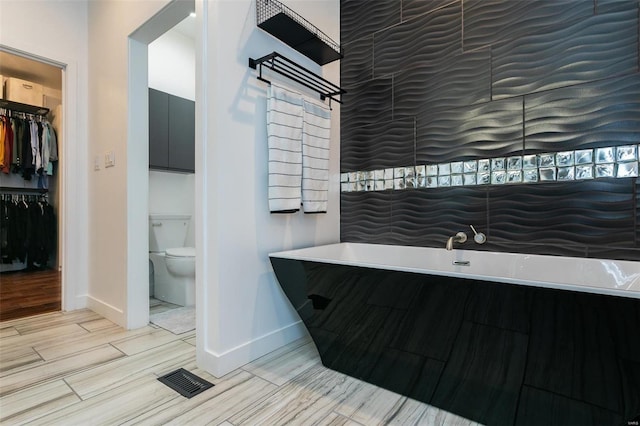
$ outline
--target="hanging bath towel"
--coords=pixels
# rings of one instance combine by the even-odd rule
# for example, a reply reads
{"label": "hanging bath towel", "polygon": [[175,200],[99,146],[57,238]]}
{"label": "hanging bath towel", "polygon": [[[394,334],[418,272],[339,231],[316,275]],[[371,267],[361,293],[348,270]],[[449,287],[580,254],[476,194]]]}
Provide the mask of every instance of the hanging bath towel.
{"label": "hanging bath towel", "polygon": [[269,207],[271,213],[292,213],[298,211],[301,205],[302,151],[303,101],[300,95],[271,84],[268,88],[267,114],[268,160],[269,185],[268,189]]}
{"label": "hanging bath towel", "polygon": [[330,126],[330,110],[323,104],[316,103],[304,100],[304,116],[302,138],[302,201],[304,213],[327,213],[327,208],[329,181]]}

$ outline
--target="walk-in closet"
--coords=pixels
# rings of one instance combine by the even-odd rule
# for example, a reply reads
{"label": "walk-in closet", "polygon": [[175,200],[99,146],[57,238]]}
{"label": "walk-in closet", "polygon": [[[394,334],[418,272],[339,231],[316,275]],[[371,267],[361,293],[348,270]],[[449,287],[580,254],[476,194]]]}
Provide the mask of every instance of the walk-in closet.
{"label": "walk-in closet", "polygon": [[61,210],[60,190],[61,186],[60,157],[62,138],[62,68],[14,53],[0,50],[0,174],[0,321],[30,316],[42,313],[61,310],[61,271],[59,221]]}

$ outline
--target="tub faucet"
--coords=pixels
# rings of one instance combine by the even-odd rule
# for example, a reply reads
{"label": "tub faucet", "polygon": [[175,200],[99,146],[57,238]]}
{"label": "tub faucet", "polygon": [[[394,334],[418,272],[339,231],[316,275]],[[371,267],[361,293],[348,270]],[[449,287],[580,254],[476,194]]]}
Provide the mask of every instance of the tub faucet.
{"label": "tub faucet", "polygon": [[453,244],[454,242],[461,243],[465,243],[467,239],[467,235],[463,232],[458,232],[456,235],[449,238],[446,244],[446,250],[452,250],[453,248]]}

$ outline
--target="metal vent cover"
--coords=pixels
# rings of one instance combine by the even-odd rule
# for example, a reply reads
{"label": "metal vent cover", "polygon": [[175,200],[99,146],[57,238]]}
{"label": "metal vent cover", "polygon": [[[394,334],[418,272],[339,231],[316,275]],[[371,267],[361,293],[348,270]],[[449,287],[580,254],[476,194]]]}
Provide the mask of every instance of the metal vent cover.
{"label": "metal vent cover", "polygon": [[213,384],[191,373],[183,368],[178,369],[158,378],[158,380],[182,395],[188,398],[190,398],[214,386]]}

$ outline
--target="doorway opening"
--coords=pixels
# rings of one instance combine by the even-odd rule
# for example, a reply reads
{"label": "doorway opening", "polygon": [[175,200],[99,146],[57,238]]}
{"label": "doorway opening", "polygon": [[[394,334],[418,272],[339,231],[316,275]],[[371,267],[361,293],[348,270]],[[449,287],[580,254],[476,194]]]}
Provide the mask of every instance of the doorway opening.
{"label": "doorway opening", "polygon": [[0,134],[3,154],[0,159],[0,321],[21,318],[62,309],[62,220],[62,147],[64,143],[62,130],[63,66],[3,48],[0,52]]}
{"label": "doorway opening", "polygon": [[129,328],[142,326],[149,322],[178,334],[195,329],[195,112],[196,61],[194,2],[173,1],[130,36],[130,65],[129,120],[132,128],[129,135],[128,160],[136,170],[128,169],[135,178],[128,183],[130,260],[127,311]]}

